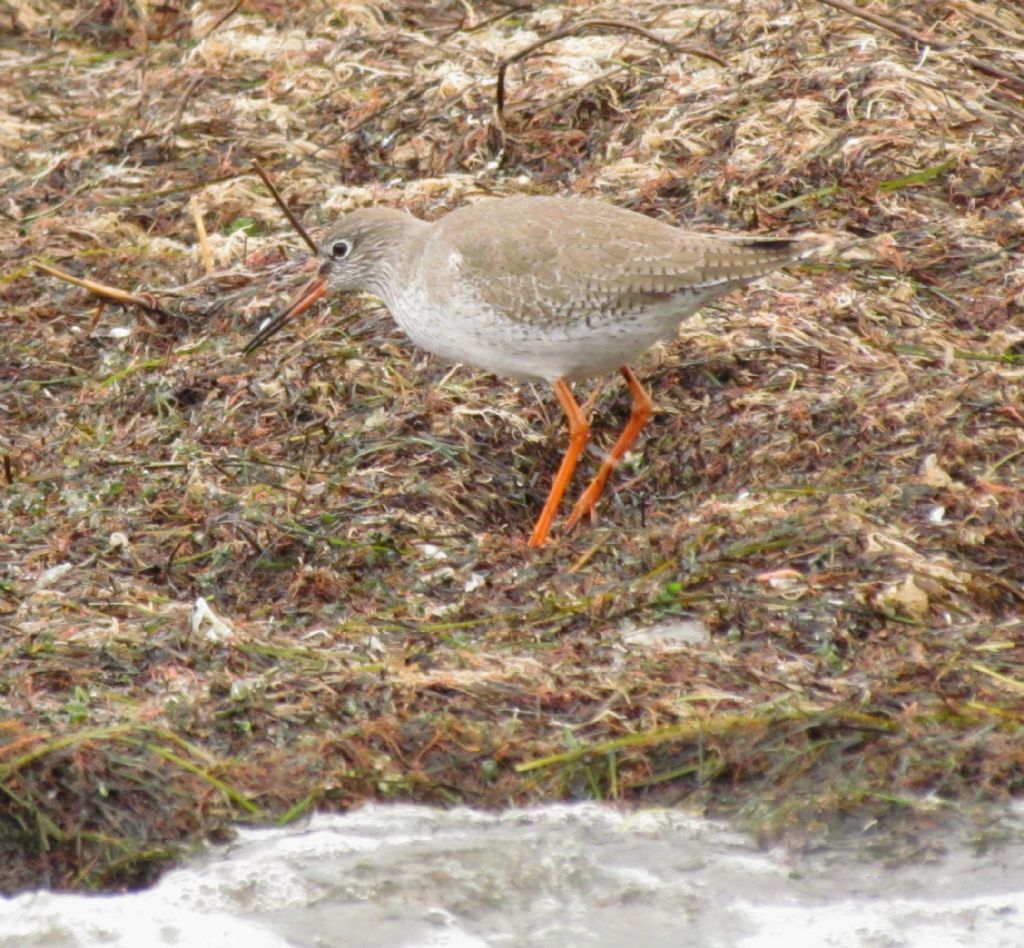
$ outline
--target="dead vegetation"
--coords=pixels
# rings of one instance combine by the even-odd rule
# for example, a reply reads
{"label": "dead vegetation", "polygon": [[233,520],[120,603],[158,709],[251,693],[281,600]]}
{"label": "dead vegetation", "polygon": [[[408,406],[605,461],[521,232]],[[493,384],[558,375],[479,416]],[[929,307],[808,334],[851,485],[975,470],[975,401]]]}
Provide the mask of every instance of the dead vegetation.
{"label": "dead vegetation", "polygon": [[[374,796],[487,806],[581,797],[698,806],[810,844],[835,828],[935,818],[1024,790],[1024,481],[1024,20],[1019,5],[993,0],[873,4],[898,31],[824,3],[763,0],[717,4],[274,3],[6,0],[0,96],[0,300],[0,761],[0,885],[106,888],[143,884],[185,848],[239,820],[284,821],[312,807],[345,807]],[[548,394],[440,363],[409,346],[378,307],[355,299],[304,318],[253,361],[238,356],[249,333],[302,281],[309,257],[251,168],[257,157],[313,233],[348,207],[380,201],[431,217],[481,193],[584,193],[694,227],[817,232],[856,244],[830,262],[779,276],[698,315],[675,343],[638,368],[658,403],[647,437],[620,473],[596,523],[532,552],[524,544],[563,447],[560,416]],[[727,69],[612,27],[561,38],[508,67],[502,121],[494,115],[497,65],[549,32],[585,19],[622,20],[726,59]],[[113,305],[34,268],[34,260],[130,293],[154,307]],[[617,383],[600,394],[594,425],[610,439],[628,406]],[[639,644],[631,632],[681,626],[697,635],[684,645]]]}

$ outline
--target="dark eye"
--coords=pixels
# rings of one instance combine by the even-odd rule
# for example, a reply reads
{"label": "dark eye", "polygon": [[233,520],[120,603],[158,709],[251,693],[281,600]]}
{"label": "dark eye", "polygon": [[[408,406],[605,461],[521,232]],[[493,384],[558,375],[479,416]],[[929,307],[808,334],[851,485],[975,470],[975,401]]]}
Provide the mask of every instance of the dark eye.
{"label": "dark eye", "polygon": [[348,256],[352,247],[349,242],[345,240],[337,240],[331,246],[330,251],[331,255],[334,260],[341,260]]}

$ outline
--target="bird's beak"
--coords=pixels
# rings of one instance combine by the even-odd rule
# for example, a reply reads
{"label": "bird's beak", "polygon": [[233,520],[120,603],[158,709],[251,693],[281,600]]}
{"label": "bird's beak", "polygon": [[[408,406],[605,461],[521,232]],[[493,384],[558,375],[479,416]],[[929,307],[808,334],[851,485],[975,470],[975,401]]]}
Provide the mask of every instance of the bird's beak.
{"label": "bird's beak", "polygon": [[281,329],[286,323],[306,310],[327,293],[327,282],[326,277],[318,274],[300,291],[296,299],[283,311],[278,315],[272,318],[249,342],[242,351],[244,355],[248,355],[260,347]]}

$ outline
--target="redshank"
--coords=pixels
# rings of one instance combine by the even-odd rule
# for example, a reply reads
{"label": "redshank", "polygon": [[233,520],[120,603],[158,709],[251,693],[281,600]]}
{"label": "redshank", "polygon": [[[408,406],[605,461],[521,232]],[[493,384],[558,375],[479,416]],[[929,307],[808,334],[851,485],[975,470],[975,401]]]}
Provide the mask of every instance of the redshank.
{"label": "redshank", "polygon": [[569,529],[593,509],[611,473],[629,450],[652,413],[652,400],[627,364],[657,342],[674,336],[681,321],[708,301],[815,252],[818,245],[795,239],[719,236],[687,232],[638,213],[588,199],[531,196],[486,200],[464,206],[429,224],[399,210],[375,207],[354,211],[329,228],[319,245],[317,274],[286,310],[266,324],[244,349],[246,355],[262,345],[287,322],[327,294],[361,290],[380,298],[412,342],[442,357],[522,380],[542,380],[551,384],[569,423],[569,444],[530,539],[530,546],[542,546],[589,435],[589,424],[568,383],[619,369],[630,391],[633,405],[627,424],[568,517]]}

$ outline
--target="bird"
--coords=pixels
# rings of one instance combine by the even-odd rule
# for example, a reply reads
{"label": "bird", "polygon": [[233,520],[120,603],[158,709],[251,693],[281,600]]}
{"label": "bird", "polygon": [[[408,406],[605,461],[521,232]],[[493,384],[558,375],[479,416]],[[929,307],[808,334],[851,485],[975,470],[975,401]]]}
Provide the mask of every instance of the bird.
{"label": "bird", "polygon": [[550,384],[566,417],[569,431],[568,446],[527,545],[543,546],[590,434],[589,422],[572,392],[571,383],[619,371],[633,399],[629,419],[566,519],[570,530],[593,510],[609,478],[649,420],[654,402],[629,365],[654,344],[675,336],[682,321],[712,299],[816,253],[818,243],[801,238],[712,234],[684,230],[646,215],[592,198],[530,195],[493,198],[468,203],[429,223],[396,208],[373,206],[351,211],[331,225],[317,244],[318,270],[286,309],[264,324],[242,351],[250,355],[290,321],[327,295],[364,292],[379,298],[413,343],[447,360],[472,365],[499,376]]}

